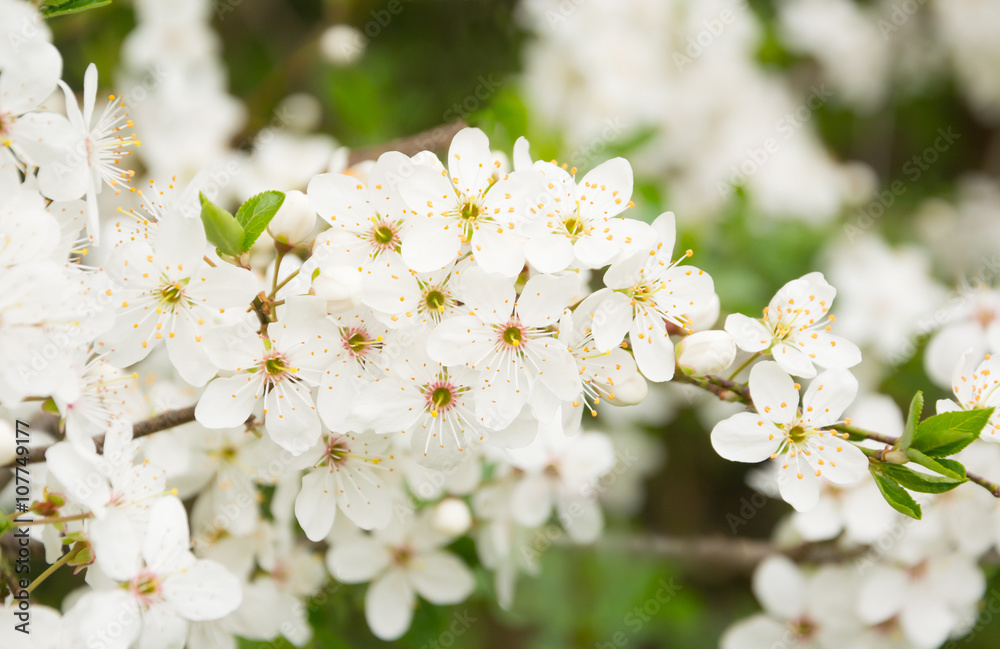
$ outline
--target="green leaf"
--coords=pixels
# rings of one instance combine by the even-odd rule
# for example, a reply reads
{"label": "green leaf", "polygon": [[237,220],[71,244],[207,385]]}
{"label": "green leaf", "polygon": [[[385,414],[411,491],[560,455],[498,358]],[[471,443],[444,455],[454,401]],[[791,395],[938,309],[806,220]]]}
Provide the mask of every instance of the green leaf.
{"label": "green leaf", "polygon": [[49,397],[43,402],[42,406],[42,410],[49,413],[59,415],[59,411],[58,407],[53,398]]}
{"label": "green leaf", "polygon": [[917,391],[912,400],[909,409],[904,432],[896,446],[904,451],[911,446],[916,428],[920,422],[924,403],[923,395],[921,391]]}
{"label": "green leaf", "polygon": [[942,493],[953,489],[968,480],[958,479],[942,475],[932,475],[916,472],[904,466],[889,464],[883,464],[878,469],[883,475],[893,480],[905,488],[914,491],[925,493]]}
{"label": "green leaf", "polygon": [[40,7],[40,12],[43,17],[48,18],[69,14],[109,5],[112,0],[50,0]]}
{"label": "green leaf", "polygon": [[249,251],[251,247],[263,232],[284,201],[284,193],[276,191],[266,191],[252,197],[242,204],[236,215],[236,219],[245,232],[241,247],[242,252]]}
{"label": "green leaf", "polygon": [[201,218],[205,228],[207,239],[223,253],[237,258],[242,253],[242,242],[244,238],[244,229],[232,214],[207,199],[203,194],[199,193],[201,204]]}
{"label": "green leaf", "polygon": [[872,474],[879,489],[888,504],[901,513],[918,520],[922,517],[921,507],[904,488],[899,485],[896,481],[873,470]]}
{"label": "green leaf", "polygon": [[0,535],[2,535],[9,530],[14,528],[14,524],[12,520],[6,515],[0,513]]}
{"label": "green leaf", "polygon": [[942,458],[938,459],[932,458],[915,449],[911,448],[906,450],[906,454],[913,462],[947,477],[962,480],[966,480],[966,474],[965,467],[959,462],[954,460]]}
{"label": "green leaf", "polygon": [[930,417],[919,424],[916,429],[911,446],[929,456],[939,458],[955,454],[977,439],[991,416],[993,408],[976,410],[948,412]]}

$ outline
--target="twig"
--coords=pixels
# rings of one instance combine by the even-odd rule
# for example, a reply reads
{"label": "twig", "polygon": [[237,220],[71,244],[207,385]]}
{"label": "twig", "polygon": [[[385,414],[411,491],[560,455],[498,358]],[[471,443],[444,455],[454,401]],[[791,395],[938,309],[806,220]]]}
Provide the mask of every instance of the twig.
{"label": "twig", "polygon": [[766,540],[730,538],[720,536],[683,538],[657,535],[606,535],[599,543],[598,547],[665,558],[677,558],[689,562],[722,567],[727,569],[750,570],[770,555],[782,554],[795,560],[811,563],[827,563],[841,561],[853,555],[854,551],[827,544],[806,543],[789,547],[782,547]]}
{"label": "twig", "polygon": [[348,165],[354,165],[364,161],[377,159],[381,154],[391,151],[398,151],[410,156],[425,150],[435,151],[442,150],[460,130],[467,126],[465,122],[461,120],[441,125],[416,134],[371,147],[351,151],[348,160]]}
{"label": "twig", "polygon": [[737,382],[717,376],[709,375],[698,377],[685,374],[679,366],[675,369],[674,381],[690,384],[715,394],[720,400],[732,402],[740,402],[752,407],[753,403],[747,386]]}
{"label": "twig", "polygon": [[966,476],[968,480],[985,488],[996,498],[1000,498],[1000,484],[996,483],[976,474],[967,471]]}
{"label": "twig", "polygon": [[[194,421],[195,405],[184,408],[167,411],[145,420],[133,424],[133,437],[138,438],[187,423]],[[27,456],[21,455],[18,459],[26,457],[28,462],[39,462],[44,461],[46,452],[51,445],[30,448]],[[93,438],[98,452],[103,451],[104,435]],[[0,468],[10,468],[14,466],[17,460],[11,460]]]}

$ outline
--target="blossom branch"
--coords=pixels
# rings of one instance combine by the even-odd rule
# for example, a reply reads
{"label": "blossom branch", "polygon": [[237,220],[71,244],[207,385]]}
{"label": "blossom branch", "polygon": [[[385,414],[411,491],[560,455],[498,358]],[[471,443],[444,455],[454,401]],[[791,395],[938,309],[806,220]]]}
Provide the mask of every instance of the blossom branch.
{"label": "blossom branch", "polygon": [[794,560],[812,563],[831,563],[849,558],[856,552],[827,544],[806,543],[788,547],[782,547],[770,541],[751,539],[730,538],[718,536],[696,537],[673,537],[658,535],[608,535],[600,543],[600,547],[665,558],[676,559],[738,570],[750,570],[770,555],[783,554]]}
{"label": "blossom branch", "polygon": [[[133,424],[133,438],[138,438],[194,421],[195,405],[189,407],[166,411],[148,419]],[[44,461],[46,452],[51,445],[30,448],[27,456],[23,455],[5,464],[1,468],[12,468],[21,459],[27,457],[27,461],[32,463]],[[93,438],[98,452],[103,451],[104,435]]]}
{"label": "blossom branch", "polygon": [[[700,377],[686,375],[679,366],[676,370],[674,380],[701,388],[714,394],[720,399],[724,401],[745,403],[748,407],[753,407],[748,387],[744,384],[720,377],[711,375]],[[874,457],[879,461],[886,461],[885,452],[897,444],[898,438],[871,431],[846,424],[837,424],[830,427],[857,439],[867,439],[884,444],[889,448],[874,452]],[[968,481],[983,487],[996,498],[1000,499],[1000,484],[977,474],[966,471],[966,477]]]}
{"label": "blossom branch", "polygon": [[376,160],[381,154],[392,151],[398,151],[410,156],[414,155],[424,150],[436,151],[445,148],[459,131],[466,127],[465,122],[460,119],[453,122],[443,124],[408,137],[402,138],[375,146],[351,151],[348,160],[348,165],[354,165],[367,160]]}
{"label": "blossom branch", "polygon": [[725,378],[713,375],[707,375],[703,377],[691,376],[686,373],[678,366],[675,370],[674,380],[683,383],[690,384],[710,392],[717,396],[721,400],[731,402],[741,402],[751,407],[753,406],[748,387],[744,384]]}

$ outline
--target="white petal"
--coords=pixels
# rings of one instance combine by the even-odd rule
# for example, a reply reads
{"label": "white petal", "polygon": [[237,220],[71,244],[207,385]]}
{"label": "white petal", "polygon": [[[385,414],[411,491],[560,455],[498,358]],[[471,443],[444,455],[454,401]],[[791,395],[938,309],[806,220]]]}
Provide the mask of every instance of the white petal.
{"label": "white petal", "polygon": [[90,522],[89,535],[98,566],[109,577],[117,581],[127,581],[137,574],[140,562],[140,544],[132,524],[128,517],[117,508],[111,508],[105,515]]}
{"label": "white petal", "polygon": [[257,400],[263,391],[263,382],[260,376],[247,373],[239,373],[229,377],[219,377],[210,382],[200,398],[195,410],[196,420],[207,428],[228,428],[242,425],[250,415]]}
{"label": "white petal", "polygon": [[668,381],[672,378],[675,370],[674,345],[670,339],[663,321],[659,315],[651,315],[645,312],[640,314],[633,322],[629,333],[635,360],[639,370],[648,380],[656,382]]}
{"label": "white petal", "polygon": [[165,496],[156,500],[150,508],[148,525],[142,548],[142,555],[148,568],[155,573],[167,573],[183,567],[190,562],[190,537],[187,514],[180,500],[174,496]]}
{"label": "white petal", "polygon": [[485,224],[475,229],[470,244],[475,262],[486,271],[499,274],[507,277],[514,278],[522,271],[525,262],[524,243],[516,233],[492,224]]}
{"label": "white petal", "polygon": [[392,557],[382,542],[367,536],[360,537],[334,545],[327,555],[327,565],[332,575],[338,580],[345,583],[357,583],[369,581],[373,579],[390,565]]}
{"label": "white petal", "polygon": [[456,260],[461,246],[458,229],[448,219],[434,217],[430,218],[418,218],[410,229],[403,237],[401,252],[402,259],[413,270],[419,272],[429,272],[441,269]]}
{"label": "white petal", "polygon": [[738,622],[726,630],[720,641],[720,649],[770,649],[774,647],[782,647],[790,635],[787,626],[763,614],[758,614]]}
{"label": "white petal", "polygon": [[764,560],[755,571],[752,582],[752,587],[754,594],[765,610],[775,616],[788,621],[794,620],[802,615],[806,590],[806,582],[797,566],[789,559],[781,555],[774,555]]}
{"label": "white petal", "polygon": [[481,268],[471,267],[461,274],[461,296],[466,305],[484,322],[494,324],[502,324],[509,320],[517,298],[513,280],[498,274],[488,272]]}
{"label": "white petal", "polygon": [[780,465],[778,472],[778,486],[781,497],[798,511],[808,511],[815,507],[819,501],[819,479],[815,474],[813,467],[808,462],[804,453],[798,452],[793,458],[789,452],[779,458]]}
{"label": "white petal", "polygon": [[803,378],[813,378],[816,374],[816,370],[812,362],[807,353],[796,347],[788,343],[778,343],[772,350],[772,354],[775,362],[789,374]]}
{"label": "white petal", "polygon": [[[838,438],[832,433],[826,433],[812,444],[811,456],[807,456],[812,467],[821,472],[822,476],[834,483],[840,485],[854,484],[864,478],[868,472],[869,462],[867,456],[854,444]],[[824,447],[820,451],[819,446]]]}
{"label": "white petal", "polygon": [[586,174],[579,184],[581,216],[587,219],[605,219],[618,215],[627,208],[633,192],[633,173],[629,162],[623,158],[614,158],[599,165]]}
{"label": "white petal", "polygon": [[812,380],[803,397],[803,421],[807,421],[818,428],[837,422],[846,409],[854,400],[858,391],[858,381],[848,370],[838,369],[825,371]]}
{"label": "white petal", "polygon": [[165,603],[157,603],[144,610],[142,616],[142,632],[136,649],[182,649],[185,645],[188,628],[188,622]]}
{"label": "white petal", "polygon": [[165,601],[184,618],[195,621],[215,620],[224,617],[235,610],[241,602],[241,586],[239,580],[220,564],[210,560],[198,560],[181,573],[169,577],[162,583],[162,590]]}
{"label": "white petal", "polygon": [[400,637],[409,629],[412,619],[415,602],[415,595],[402,570],[395,569],[389,572],[370,586],[365,596],[365,617],[373,633],[382,640],[394,640]]}
{"label": "white petal", "polygon": [[339,509],[358,526],[365,530],[383,528],[390,522],[393,509],[390,490],[380,475],[361,459],[350,463],[337,472],[338,484],[342,491],[338,500]]}
{"label": "white petal", "polygon": [[49,470],[67,490],[70,497],[96,512],[101,511],[110,499],[111,493],[107,478],[103,475],[68,442],[62,442],[54,445],[47,450],[45,458]]}
{"label": "white petal", "polygon": [[407,570],[407,575],[415,591],[426,600],[436,605],[455,604],[464,600],[472,593],[474,586],[473,575],[467,566],[453,554],[440,551],[415,556]]}
{"label": "white petal", "polygon": [[517,302],[517,313],[522,322],[529,326],[536,327],[548,326],[557,322],[564,310],[573,300],[580,290],[580,281],[577,274],[571,273],[562,276],[543,274],[534,276],[527,281]]}
{"label": "white petal", "polygon": [[552,512],[552,504],[551,491],[545,478],[541,474],[527,476],[520,481],[514,489],[510,497],[513,518],[524,527],[533,528],[541,525],[548,519]]}
{"label": "white petal", "polygon": [[286,380],[280,382],[271,389],[265,397],[264,423],[268,434],[274,442],[294,455],[300,455],[315,444],[319,438],[321,431],[320,420],[309,388],[299,383],[293,383]]}
{"label": "white petal", "polygon": [[447,366],[459,364],[467,364],[472,367],[492,350],[494,345],[493,331],[483,325],[477,317],[461,316],[442,321],[428,337],[427,346],[428,355],[436,361]]}
{"label": "white petal", "polygon": [[771,343],[772,335],[769,329],[760,321],[741,314],[736,313],[728,316],[724,328],[733,338],[740,349],[749,352],[757,352],[766,349]]}
{"label": "white petal", "polygon": [[465,128],[455,135],[450,146],[447,160],[451,178],[457,189],[466,195],[472,196],[485,190],[489,184],[494,168],[488,139],[484,132],[477,128]]}
{"label": "white petal", "polygon": [[337,509],[336,504],[335,482],[332,470],[321,467],[303,476],[301,489],[295,499],[294,510],[296,519],[308,538],[314,542],[322,540],[329,532],[332,527]]}
{"label": "white petal", "polygon": [[633,318],[633,309],[627,296],[621,293],[607,291],[605,298],[600,300],[593,312],[592,330],[595,343],[600,351],[607,351],[620,345],[632,324]]}
{"label": "white petal", "polygon": [[751,370],[749,381],[749,390],[756,409],[763,418],[778,424],[790,424],[796,419],[799,399],[799,394],[795,387],[795,381],[775,362],[766,361],[757,364]]}
{"label": "white petal", "polygon": [[783,440],[783,433],[770,422],[755,413],[743,412],[734,415],[717,423],[711,434],[711,440],[713,447],[720,456],[731,461],[748,462],[761,462],[777,452]]}
{"label": "white petal", "polygon": [[574,246],[567,237],[557,234],[547,233],[531,238],[525,246],[525,255],[528,262],[534,269],[542,273],[554,273],[564,270],[572,263],[574,256]]}

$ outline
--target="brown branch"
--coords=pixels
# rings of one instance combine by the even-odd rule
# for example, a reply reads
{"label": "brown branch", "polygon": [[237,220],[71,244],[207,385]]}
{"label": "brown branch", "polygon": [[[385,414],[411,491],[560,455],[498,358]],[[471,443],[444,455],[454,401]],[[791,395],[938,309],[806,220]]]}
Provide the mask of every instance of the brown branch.
{"label": "brown branch", "polygon": [[967,471],[966,476],[968,480],[985,488],[996,498],[1000,498],[1000,485],[981,476]]}
{"label": "brown branch", "polygon": [[796,561],[811,563],[828,563],[846,560],[860,553],[864,548],[848,550],[829,544],[806,543],[789,547],[781,547],[767,540],[729,538],[720,536],[700,537],[672,537],[657,535],[609,535],[600,540],[597,547],[670,559],[683,559],[686,563],[716,566],[730,570],[750,570],[770,555],[782,554]]}
{"label": "brown branch", "polygon": [[753,406],[748,387],[741,383],[713,375],[708,375],[701,377],[688,375],[678,366],[675,370],[674,381],[693,385],[712,393],[721,400],[731,402],[740,402],[752,408]]}
{"label": "brown branch", "polygon": [[[167,411],[145,420],[133,424],[133,437],[138,438],[194,421],[195,405],[184,408]],[[46,452],[51,445],[42,446],[29,448],[29,454],[18,456],[18,460],[26,457],[28,462],[39,462],[44,461]],[[93,438],[98,452],[103,451],[104,434]],[[16,460],[4,464],[1,468],[10,468],[16,465]]]}
{"label": "brown branch", "polygon": [[414,155],[424,150],[437,151],[443,150],[457,133],[468,125],[461,119],[454,122],[449,122],[405,138],[401,138],[375,146],[351,151],[348,160],[348,165],[352,166],[364,161],[377,159],[381,154],[391,151],[398,151],[410,156]]}

